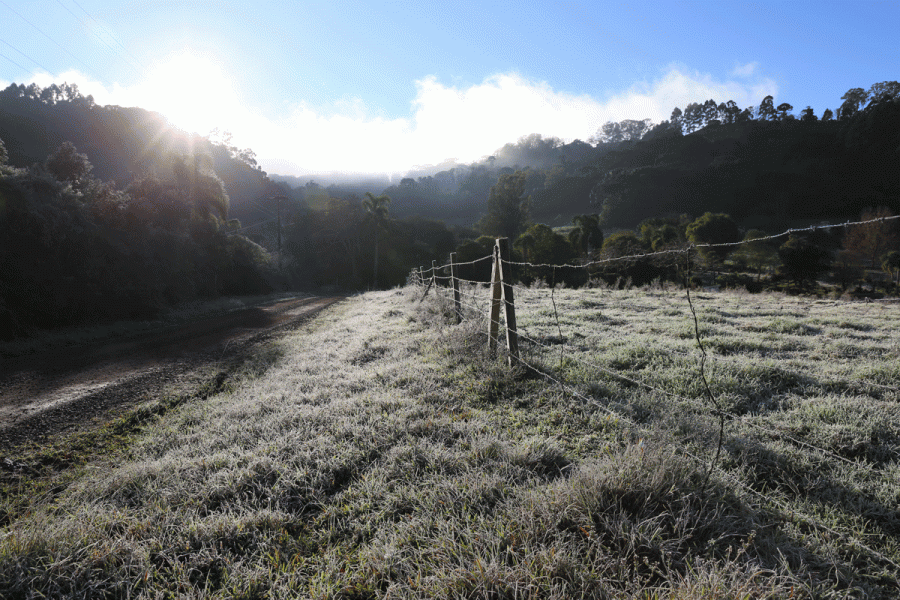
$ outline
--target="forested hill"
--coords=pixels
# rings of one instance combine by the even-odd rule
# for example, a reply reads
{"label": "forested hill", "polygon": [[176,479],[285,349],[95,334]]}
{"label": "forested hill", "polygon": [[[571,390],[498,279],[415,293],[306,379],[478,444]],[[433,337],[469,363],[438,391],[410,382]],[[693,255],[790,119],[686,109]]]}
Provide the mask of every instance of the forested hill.
{"label": "forested hill", "polygon": [[758,227],[780,227],[802,221],[855,219],[866,206],[885,206],[900,213],[900,83],[886,82],[847,91],[837,111],[825,110],[820,120],[810,106],[797,113],[788,102],[776,106],[769,95],[759,105],[741,109],[733,102],[706,101],[675,109],[670,120],[654,125],[647,120],[605,124],[587,143],[577,140],[567,143],[537,135],[526,136],[474,164],[414,171],[386,190],[396,214],[421,214],[468,226],[484,214],[490,189],[501,175],[520,170],[526,174],[525,195],[530,198],[530,215],[536,222],[566,226],[576,214],[600,212],[607,228],[632,228],[646,218],[686,214],[697,216],[709,211],[729,213],[743,223]]}
{"label": "forested hill", "polygon": [[[754,220],[756,226],[788,224],[799,219],[837,221],[856,218],[866,206],[885,206],[896,212],[900,211],[900,100],[896,83],[892,95],[875,96],[867,105],[844,102],[836,119],[817,120],[808,110],[799,119],[788,113],[789,104],[780,113],[772,110],[770,96],[756,109],[758,117],[724,122],[718,113],[700,123],[686,124],[676,110],[674,121],[661,125],[649,135],[599,159],[580,174],[589,182],[591,199],[607,226],[632,227],[645,218],[684,213],[698,215],[708,211],[728,213],[740,221]],[[551,205],[557,198],[548,193],[544,200]]]}
{"label": "forested hill", "polygon": [[[757,227],[774,228],[802,221],[854,219],[866,206],[883,206],[900,213],[900,83],[885,82],[847,91],[835,113],[827,109],[820,120],[809,106],[795,114],[791,104],[775,105],[770,95],[758,105],[741,109],[733,102],[709,100],[673,110],[671,119],[655,125],[646,120],[605,124],[587,143],[530,135],[497,149],[493,155],[471,164],[448,164],[414,169],[394,184],[374,176],[356,181],[320,181],[298,186],[299,180],[274,176],[283,188],[292,187],[291,196],[313,208],[323,208],[330,198],[362,197],[367,190],[380,191],[390,197],[393,216],[438,218],[454,225],[472,226],[485,214],[490,190],[501,175],[523,170],[532,220],[553,225],[567,225],[576,214],[601,213],[604,228],[632,228],[646,218],[685,214],[696,216],[708,211],[728,213],[743,223]],[[23,166],[40,161],[67,139],[90,158],[96,176],[123,185],[156,168],[157,157],[193,153],[198,146],[213,158],[213,166],[230,196],[230,215],[246,225],[270,218],[259,206],[279,188],[257,165],[252,151],[233,147],[227,138],[216,142],[172,128],[162,115],[137,108],[97,105],[71,85],[41,87],[13,85],[0,92],[0,138],[5,141],[11,165]]]}
{"label": "forested hill", "polygon": [[12,165],[22,167],[41,162],[63,142],[69,141],[91,161],[94,176],[106,181],[114,181],[123,186],[140,177],[170,168],[169,164],[160,164],[174,155],[193,155],[199,151],[212,157],[214,170],[224,184],[230,199],[229,216],[246,224],[263,220],[266,216],[253,205],[277,192],[275,185],[257,165],[252,150],[233,147],[227,137],[216,143],[195,134],[189,134],[172,126],[162,115],[141,108],[97,105],[91,96],[83,96],[75,85],[65,84],[41,88],[35,85],[13,84],[0,92],[0,137],[4,142]]}

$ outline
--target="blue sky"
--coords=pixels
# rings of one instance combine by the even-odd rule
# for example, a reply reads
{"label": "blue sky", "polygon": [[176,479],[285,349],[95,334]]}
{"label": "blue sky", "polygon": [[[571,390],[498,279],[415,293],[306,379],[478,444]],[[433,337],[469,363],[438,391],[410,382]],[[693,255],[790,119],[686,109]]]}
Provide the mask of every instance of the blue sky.
{"label": "blue sky", "polygon": [[73,80],[100,103],[144,106],[164,113],[177,125],[206,134],[215,126],[233,133],[236,145],[253,147],[266,171],[300,175],[324,171],[401,173],[412,165],[437,163],[445,159],[474,160],[527,133],[586,139],[606,121],[633,118],[667,119],[673,107],[707,99],[734,100],[742,107],[758,104],[767,93],[792,104],[797,112],[809,104],[819,116],[825,108],[836,108],[847,89],[900,78],[899,2],[710,2],[377,2],[296,2],[284,3],[62,0],[0,0],[0,84]]}

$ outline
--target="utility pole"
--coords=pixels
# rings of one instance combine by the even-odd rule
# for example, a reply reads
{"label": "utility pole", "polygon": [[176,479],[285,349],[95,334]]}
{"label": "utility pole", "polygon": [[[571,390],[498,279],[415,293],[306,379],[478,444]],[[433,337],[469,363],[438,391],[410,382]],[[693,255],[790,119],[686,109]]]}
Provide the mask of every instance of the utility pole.
{"label": "utility pole", "polygon": [[279,273],[282,267],[281,246],[281,226],[280,207],[282,199],[289,200],[285,195],[276,195],[269,199],[276,200],[277,206],[276,210],[277,228],[277,241],[278,263]]}

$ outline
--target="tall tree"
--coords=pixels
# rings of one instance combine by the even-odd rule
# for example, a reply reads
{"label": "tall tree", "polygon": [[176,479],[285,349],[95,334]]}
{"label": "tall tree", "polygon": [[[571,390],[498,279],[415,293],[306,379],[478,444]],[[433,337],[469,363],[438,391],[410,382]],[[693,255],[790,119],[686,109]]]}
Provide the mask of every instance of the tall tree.
{"label": "tall tree", "polygon": [[603,243],[603,233],[599,225],[600,218],[598,214],[586,214],[584,215],[578,215],[573,218],[574,227],[569,234],[569,240],[573,247],[583,256],[588,256],[602,247]]}
{"label": "tall tree", "polygon": [[805,236],[797,236],[791,235],[788,240],[778,249],[778,255],[781,261],[783,272],[797,283],[802,285],[808,282],[814,282],[819,275],[830,268],[832,260],[830,251],[818,242],[815,235]]}
{"label": "tall tree", "polygon": [[521,170],[514,173],[509,173],[501,175],[496,184],[491,189],[487,208],[488,212],[478,225],[481,231],[488,235],[502,236],[514,240],[520,232],[526,228],[529,220],[528,198],[523,198],[527,174]]}
{"label": "tall tree", "polygon": [[859,112],[860,108],[867,100],[869,92],[861,88],[851,88],[840,98],[844,100],[838,112],[838,119],[845,120],[850,118]]}
{"label": "tall tree", "polygon": [[374,285],[377,289],[378,282],[379,232],[384,228],[388,215],[388,206],[391,200],[388,196],[383,194],[376,197],[370,192],[366,192],[363,202],[363,207],[366,211],[368,221],[372,226],[374,230],[374,266],[373,277]]}
{"label": "tall tree", "polygon": [[742,261],[757,272],[757,281],[761,278],[762,272],[765,268],[776,265],[778,257],[777,250],[777,245],[770,240],[766,239],[761,239],[768,237],[764,231],[756,229],[751,229],[744,237],[744,242],[735,252],[731,258]]}
{"label": "tall tree", "polygon": [[670,120],[671,123],[680,130],[683,131],[683,114],[680,108],[675,107],[671,115]]}
{"label": "tall tree", "polygon": [[214,229],[218,227],[218,221],[224,222],[228,220],[228,215],[230,200],[223,183],[213,169],[213,159],[208,153],[195,151],[192,155],[173,156],[173,172],[177,186],[187,194],[188,202],[192,209],[194,220],[199,223],[204,222],[210,223]]}
{"label": "tall tree", "polygon": [[738,116],[741,111],[734,100],[730,100],[725,103],[724,107],[720,107],[720,112],[723,114],[722,119],[724,123],[733,123],[737,122]]}
{"label": "tall tree", "polygon": [[817,118],[813,110],[809,105],[805,109],[801,110],[800,115],[801,113],[800,122],[816,122]]}
{"label": "tall tree", "polygon": [[793,110],[793,106],[786,102],[781,104],[777,106],[778,116],[778,120],[781,121],[789,120],[795,118],[789,113]]}
{"label": "tall tree", "polygon": [[690,133],[701,129],[704,125],[703,106],[698,103],[690,103],[685,109],[682,119],[685,126],[686,133]]}
{"label": "tall tree", "polygon": [[774,100],[771,95],[767,95],[760,104],[758,108],[758,115],[760,120],[772,121],[775,119],[776,111],[774,107]]}
{"label": "tall tree", "polygon": [[872,85],[868,91],[868,93],[871,99],[870,106],[877,103],[898,98],[900,95],[900,82],[894,81],[887,81],[878,83]]}
{"label": "tall tree", "polygon": [[[707,212],[686,227],[686,237],[691,241],[697,244],[725,244],[740,241],[741,237],[740,231],[735,221],[728,214]],[[700,252],[704,257],[722,261],[734,249],[731,245],[709,248],[699,248]]]}
{"label": "tall tree", "polygon": [[719,113],[717,104],[714,99],[709,99],[703,104],[702,109],[703,120],[704,126],[708,125],[715,120],[719,120]]}

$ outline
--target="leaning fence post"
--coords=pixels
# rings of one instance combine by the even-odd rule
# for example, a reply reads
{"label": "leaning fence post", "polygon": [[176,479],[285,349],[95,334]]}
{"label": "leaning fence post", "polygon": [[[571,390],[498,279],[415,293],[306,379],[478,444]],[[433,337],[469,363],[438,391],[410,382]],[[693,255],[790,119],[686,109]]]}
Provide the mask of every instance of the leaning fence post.
{"label": "leaning fence post", "polygon": [[[424,292],[422,297],[419,302],[423,301],[427,295],[435,281],[434,276],[434,272],[431,278]],[[422,283],[424,286],[424,276],[422,273]],[[434,260],[432,270],[434,271]],[[420,269],[421,272],[421,266]]]}
{"label": "leaning fence post", "polygon": [[450,254],[451,282],[453,291],[456,319],[456,323],[459,324],[462,320],[461,303],[456,261],[456,252]]}
{"label": "leaning fence post", "polygon": [[500,264],[498,247],[495,245],[493,250],[494,258],[492,272],[491,283],[492,297],[490,305],[489,326],[489,351],[491,359],[496,356],[499,323],[501,296]]}
{"label": "leaning fence post", "polygon": [[424,279],[423,268],[421,265],[418,270],[418,280],[419,286],[424,286]]}
{"label": "leaning fence post", "polygon": [[514,296],[512,284],[512,274],[509,262],[508,238],[500,238],[495,242],[498,249],[498,262],[502,287],[502,293],[504,302],[507,338],[507,344],[509,355],[509,366],[512,367],[519,359],[518,338],[515,311]]}

